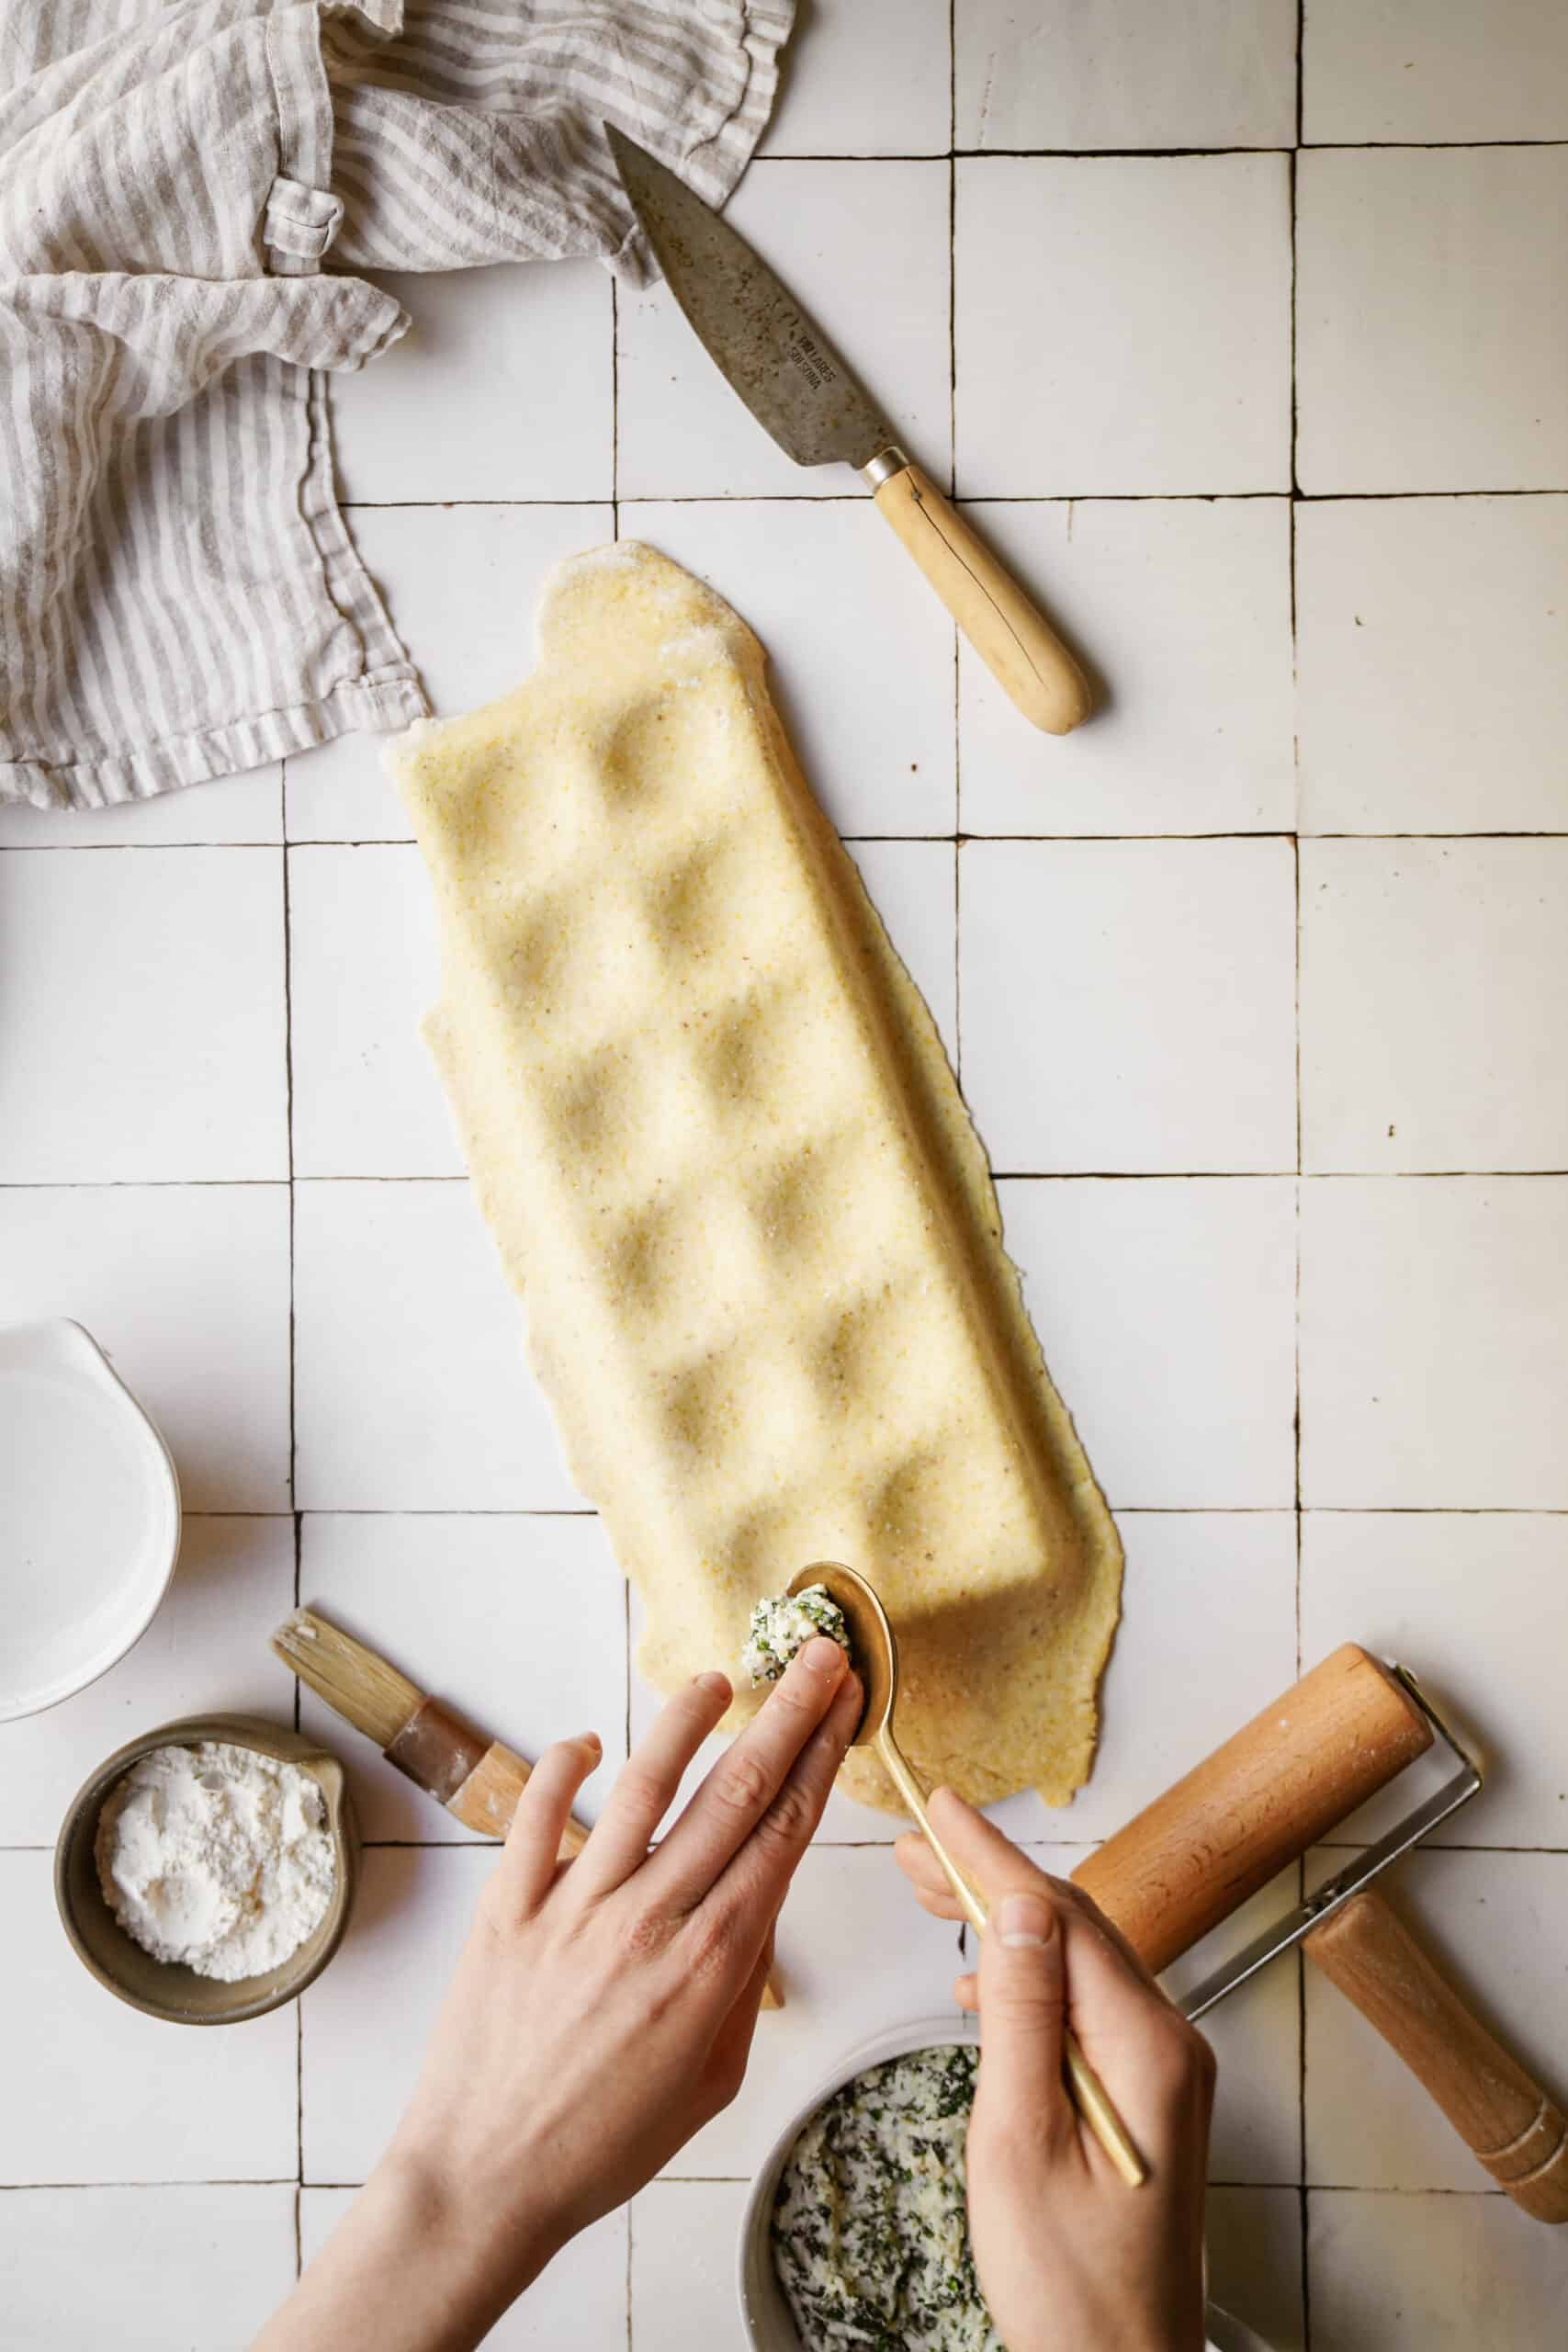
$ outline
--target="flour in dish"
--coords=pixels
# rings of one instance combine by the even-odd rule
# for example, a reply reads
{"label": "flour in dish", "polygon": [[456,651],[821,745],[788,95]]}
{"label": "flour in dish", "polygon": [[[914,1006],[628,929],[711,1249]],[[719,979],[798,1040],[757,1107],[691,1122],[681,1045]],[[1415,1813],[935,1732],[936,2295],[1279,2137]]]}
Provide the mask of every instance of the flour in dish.
{"label": "flour in dish", "polygon": [[771,2222],[773,2262],[806,2352],[835,2352],[852,2346],[863,2352],[1003,2352],[978,2287],[967,2232],[964,2146],[978,2061],[973,2045],[942,2045],[910,2052],[856,2075],[818,2109],[795,2140],[781,2177]]}
{"label": "flour in dish", "polygon": [[230,1983],[265,1973],[289,1958],[318,1927],[333,1896],[336,1863],[321,1787],[309,1773],[258,1751],[224,1742],[157,1748],[139,1759],[118,1782],[100,1811],[95,1851],[102,1893],[121,1928],[157,1961],[187,1964],[197,1974]]}

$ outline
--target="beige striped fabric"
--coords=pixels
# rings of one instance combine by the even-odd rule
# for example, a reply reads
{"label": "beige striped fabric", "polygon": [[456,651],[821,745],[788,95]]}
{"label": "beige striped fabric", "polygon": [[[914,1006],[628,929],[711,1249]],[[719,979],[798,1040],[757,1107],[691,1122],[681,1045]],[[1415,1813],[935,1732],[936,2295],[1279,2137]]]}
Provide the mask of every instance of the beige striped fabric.
{"label": "beige striped fabric", "polygon": [[716,202],[728,195],[766,123],[794,0],[0,0],[0,797],[51,807],[99,806],[242,770],[355,728],[398,728],[427,709],[417,674],[353,546],[334,496],[325,373],[361,368],[406,330],[409,315],[357,269],[434,270],[501,260],[596,254],[636,283],[649,271],[601,127],[615,121]]}

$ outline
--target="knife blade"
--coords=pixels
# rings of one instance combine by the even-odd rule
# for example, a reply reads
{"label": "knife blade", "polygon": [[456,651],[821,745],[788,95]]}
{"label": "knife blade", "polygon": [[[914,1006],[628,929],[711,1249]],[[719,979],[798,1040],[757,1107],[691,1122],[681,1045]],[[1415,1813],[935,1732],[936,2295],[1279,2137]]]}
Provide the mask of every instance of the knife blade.
{"label": "knife blade", "polygon": [[676,302],[722,375],[778,446],[802,467],[840,462],[854,467],[874,492],[877,506],[980,656],[1022,713],[1045,732],[1065,734],[1089,713],[1090,694],[1079,665],[1030,598],[899,444],[886,420],[832,342],[750,244],[663,164],[608,122],[604,127],[630,201]]}

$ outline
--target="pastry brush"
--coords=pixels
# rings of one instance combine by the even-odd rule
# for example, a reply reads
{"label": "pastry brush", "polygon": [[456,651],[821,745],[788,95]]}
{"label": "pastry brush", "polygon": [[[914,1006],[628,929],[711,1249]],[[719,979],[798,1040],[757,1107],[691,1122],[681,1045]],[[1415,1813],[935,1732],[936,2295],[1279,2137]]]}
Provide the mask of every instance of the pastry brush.
{"label": "pastry brush", "polygon": [[[486,1737],[364,1645],[313,1611],[299,1607],[271,1635],[274,1653],[338,1715],[376,1742],[387,1758],[466,1826],[485,1838],[504,1838],[532,1768],[513,1750]],[[562,1860],[580,1853],[590,1833],[574,1816],[568,1821],[559,1849]],[[764,2007],[782,2008],[783,1997],[771,1975],[762,1998]]]}

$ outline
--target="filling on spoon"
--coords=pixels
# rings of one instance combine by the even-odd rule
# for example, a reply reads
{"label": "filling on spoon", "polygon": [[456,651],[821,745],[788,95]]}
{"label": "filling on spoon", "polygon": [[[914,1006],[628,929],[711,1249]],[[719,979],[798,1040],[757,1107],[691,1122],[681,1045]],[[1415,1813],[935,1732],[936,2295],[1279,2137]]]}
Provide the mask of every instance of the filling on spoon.
{"label": "filling on spoon", "polygon": [[818,1634],[832,1639],[853,1659],[845,1615],[822,1585],[813,1585],[795,1594],[763,1600],[754,1604],[741,1662],[753,1689],[779,1679],[795,1654]]}

